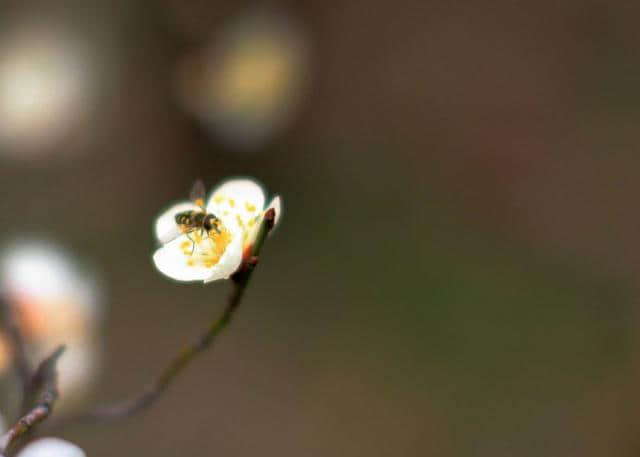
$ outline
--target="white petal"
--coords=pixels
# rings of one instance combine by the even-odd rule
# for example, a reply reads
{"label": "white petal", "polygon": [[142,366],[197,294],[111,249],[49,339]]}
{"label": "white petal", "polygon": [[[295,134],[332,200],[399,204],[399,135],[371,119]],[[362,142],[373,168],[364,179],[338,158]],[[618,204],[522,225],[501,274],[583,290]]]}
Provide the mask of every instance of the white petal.
{"label": "white petal", "polygon": [[[254,242],[257,236],[263,217],[265,210],[262,214],[247,230],[247,235],[245,241],[245,246],[251,246]],[[279,222],[281,217],[282,209],[281,199],[279,195],[273,198],[268,207],[267,210],[273,208],[275,212],[274,228],[270,231],[269,235],[271,235]]]}
{"label": "white petal", "polygon": [[18,453],[16,457],[87,457],[83,450],[74,444],[58,438],[42,438],[32,442],[26,446]]}
{"label": "white petal", "polygon": [[156,267],[163,274],[173,279],[180,281],[203,281],[211,275],[211,268],[206,268],[203,264],[188,265],[186,261],[187,259],[181,248],[181,244],[186,241],[192,243],[186,235],[180,235],[180,236],[162,246],[153,254],[153,260]]}
{"label": "white petal", "polygon": [[210,276],[203,281],[205,282],[210,282],[219,279],[226,279],[238,269],[241,263],[243,254],[243,235],[241,230],[237,226],[232,240],[227,247],[224,253],[220,258],[219,262],[210,269],[208,269]]}
{"label": "white petal", "polygon": [[180,233],[177,225],[175,221],[175,216],[180,212],[192,210],[199,210],[198,206],[191,202],[182,202],[172,206],[164,212],[162,214],[156,221],[155,228],[155,234],[157,239],[162,243],[166,243],[177,237]]}
{"label": "white petal", "polygon": [[234,179],[225,182],[214,190],[207,204],[207,211],[212,212],[216,214],[228,206],[221,206],[216,197],[223,197],[226,199],[234,199],[237,203],[237,208],[243,209],[246,202],[251,204],[259,211],[264,207],[265,197],[262,187],[256,182],[250,179]]}

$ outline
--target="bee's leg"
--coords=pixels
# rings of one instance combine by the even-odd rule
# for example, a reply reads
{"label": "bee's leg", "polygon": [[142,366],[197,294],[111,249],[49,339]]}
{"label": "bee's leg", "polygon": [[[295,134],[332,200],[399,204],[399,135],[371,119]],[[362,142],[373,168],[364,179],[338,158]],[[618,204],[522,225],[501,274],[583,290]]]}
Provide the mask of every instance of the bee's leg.
{"label": "bee's leg", "polygon": [[192,242],[192,247],[190,255],[193,255],[195,248],[196,243],[194,239],[192,237],[191,239],[190,233],[192,232],[187,232],[186,235],[188,239]]}
{"label": "bee's leg", "polygon": [[[204,228],[200,228],[200,236],[201,236],[203,240],[207,238],[208,238],[208,233]],[[200,256],[206,257],[207,255],[207,253],[203,252],[201,252]],[[205,235],[206,233],[206,237]]]}

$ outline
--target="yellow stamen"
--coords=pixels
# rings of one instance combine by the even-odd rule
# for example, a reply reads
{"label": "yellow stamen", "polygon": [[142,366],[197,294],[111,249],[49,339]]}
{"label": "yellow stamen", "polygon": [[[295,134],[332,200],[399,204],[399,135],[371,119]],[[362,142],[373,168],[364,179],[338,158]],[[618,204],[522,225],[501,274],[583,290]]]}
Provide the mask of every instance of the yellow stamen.
{"label": "yellow stamen", "polygon": [[245,207],[248,212],[254,212],[256,209],[255,205],[252,204],[248,202],[245,202]]}
{"label": "yellow stamen", "polygon": [[231,198],[229,200],[229,206],[232,208],[236,207],[235,206],[235,200]]}
{"label": "yellow stamen", "polygon": [[219,229],[219,233],[212,229],[204,239],[200,231],[194,231],[190,236],[194,239],[191,241],[183,241],[180,245],[181,250],[187,258],[187,265],[192,266],[200,265],[206,268],[211,268],[219,262],[227,247],[231,241],[231,234],[226,228],[223,223],[220,222],[217,227]]}

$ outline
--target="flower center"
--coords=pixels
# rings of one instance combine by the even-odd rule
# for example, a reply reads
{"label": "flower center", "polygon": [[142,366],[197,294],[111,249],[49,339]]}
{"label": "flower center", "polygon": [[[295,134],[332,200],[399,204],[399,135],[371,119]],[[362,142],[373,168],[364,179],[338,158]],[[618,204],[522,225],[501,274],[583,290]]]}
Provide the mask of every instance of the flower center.
{"label": "flower center", "polygon": [[231,241],[231,234],[224,225],[220,223],[217,227],[218,231],[212,230],[208,232],[203,229],[198,229],[191,232],[186,235],[189,239],[182,242],[179,246],[186,257],[186,262],[188,266],[203,266],[207,268],[211,268],[217,264]]}
{"label": "flower center", "polygon": [[236,220],[243,232],[243,243],[247,242],[251,236],[255,235],[258,227],[258,223],[264,214],[264,211],[260,210],[248,200],[236,199],[220,194],[214,194],[213,200],[220,210],[220,214],[227,216],[235,214]]}

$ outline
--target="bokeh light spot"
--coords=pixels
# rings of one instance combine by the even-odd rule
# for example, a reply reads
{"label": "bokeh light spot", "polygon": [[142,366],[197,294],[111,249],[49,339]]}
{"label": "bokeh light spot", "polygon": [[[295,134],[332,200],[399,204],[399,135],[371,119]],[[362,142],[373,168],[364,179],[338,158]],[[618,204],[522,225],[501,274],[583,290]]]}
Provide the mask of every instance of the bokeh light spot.
{"label": "bokeh light spot", "polygon": [[48,151],[68,133],[70,128],[79,121],[87,107],[89,83],[89,68],[87,55],[77,41],[56,33],[29,29],[18,34],[4,38],[0,47],[0,150],[7,155],[29,156],[42,155]]}
{"label": "bokeh light spot", "polygon": [[279,13],[252,12],[232,23],[201,52],[187,58],[179,68],[177,82],[179,97],[186,110],[211,129],[213,133],[230,145],[238,149],[254,150],[288,126],[299,105],[306,88],[309,60],[309,50],[308,39],[304,29],[289,17]]}

